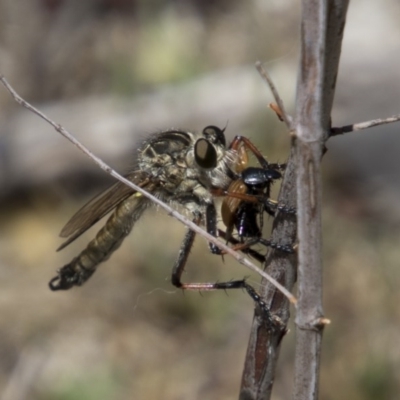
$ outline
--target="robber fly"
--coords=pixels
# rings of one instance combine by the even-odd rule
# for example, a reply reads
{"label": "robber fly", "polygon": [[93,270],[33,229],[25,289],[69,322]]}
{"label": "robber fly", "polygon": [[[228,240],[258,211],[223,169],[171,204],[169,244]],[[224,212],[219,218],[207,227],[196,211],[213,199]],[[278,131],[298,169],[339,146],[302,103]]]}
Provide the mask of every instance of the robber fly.
{"label": "robber fly", "polygon": [[[199,225],[205,224],[207,231],[214,236],[218,236],[215,196],[220,193],[236,196],[233,191],[229,194],[230,185],[239,179],[238,170],[243,169],[241,177],[246,181],[246,175],[250,178],[254,175],[249,168],[242,168],[244,156],[238,157],[239,143],[246,142],[246,138],[236,137],[230,146],[226,145],[224,130],[214,126],[208,126],[199,134],[173,129],[155,134],[141,144],[137,150],[136,169],[125,177],[172,206],[182,207],[192,215],[192,221]],[[107,259],[117,249],[146,209],[152,205],[151,201],[119,181],[105,192],[88,203],[73,216],[61,231],[61,236],[68,238],[57,250],[65,248],[105,215],[114,210],[104,226],[82,252],[69,263],[60,269],[57,276],[52,279],[49,284],[51,290],[66,290],[84,284],[96,270],[99,264]],[[188,229],[183,240],[177,259],[172,271],[171,281],[174,286],[184,289],[197,289],[204,290],[244,288],[261,307],[260,297],[245,280],[213,283],[182,283],[181,278],[187,259],[195,238],[195,232]],[[247,227],[262,211],[250,211],[248,204],[259,203],[261,197],[265,198],[264,190],[251,190],[246,198],[240,197],[239,205],[230,211],[234,218],[226,225],[229,230],[234,225],[243,236],[249,236]],[[215,254],[222,254],[219,247],[209,242],[210,251]],[[252,254],[252,249],[248,246],[242,251]],[[267,196],[263,204],[271,204]],[[250,188],[253,183],[247,182]],[[233,237],[229,242],[234,243]]]}
{"label": "robber fly", "polygon": [[[167,203],[182,207],[192,214],[195,224],[205,224],[208,232],[217,237],[217,214],[213,196],[209,190],[214,187],[227,188],[234,177],[232,172],[236,161],[236,152],[227,147],[224,131],[214,126],[208,126],[199,134],[173,129],[155,134],[138,146],[136,168],[125,177]],[[152,203],[145,197],[122,183],[118,182],[103,194],[89,202],[72,217],[62,230],[60,236],[69,238],[57,249],[61,250],[75,240],[101,218],[114,209],[114,211],[98,234],[79,255],[58,271],[58,275],[50,281],[49,285],[52,290],[64,290],[84,284],[95,271],[99,263],[108,259],[131,231],[135,223]],[[175,286],[185,288],[199,288],[203,289],[226,288],[223,284],[206,284],[206,287],[201,284],[183,284],[180,280],[190,249],[194,241],[195,232],[188,230],[183,241],[172,275],[172,282]],[[209,246],[212,253],[221,254],[219,248],[211,242]],[[233,286],[231,281],[228,286]]]}

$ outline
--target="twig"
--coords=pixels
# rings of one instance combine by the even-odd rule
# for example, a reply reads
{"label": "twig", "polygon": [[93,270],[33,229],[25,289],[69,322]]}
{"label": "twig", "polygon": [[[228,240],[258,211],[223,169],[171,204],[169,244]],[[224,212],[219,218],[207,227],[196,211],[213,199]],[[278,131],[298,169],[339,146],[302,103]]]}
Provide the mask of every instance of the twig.
{"label": "twig", "polygon": [[295,370],[293,400],[318,400],[322,335],[326,320],[323,316],[322,295],[322,244],[321,211],[322,205],[321,170],[320,165],[325,141],[327,140],[330,127],[330,118],[336,83],[341,47],[348,4],[348,0],[302,0],[301,47],[296,98],[295,141],[297,160],[297,203],[299,250],[298,285],[299,305],[296,311],[296,333]]}
{"label": "twig", "polygon": [[[266,323],[264,313],[256,310],[253,321],[247,351],[240,392],[240,400],[265,400],[270,398],[272,392],[277,362],[283,337],[286,333],[286,329],[271,329],[270,324]],[[264,265],[268,272],[289,290],[293,289],[296,279],[297,255],[282,257],[278,257],[271,251]],[[273,286],[262,280],[260,293],[263,301],[270,310],[273,315],[279,317],[286,326],[290,315],[289,302]],[[278,199],[278,204],[284,204],[290,207],[295,207],[296,195],[296,165],[293,146],[288,160]],[[296,239],[296,216],[279,213],[274,219],[271,240],[278,242],[283,239],[293,243]]]}
{"label": "twig", "polygon": [[[240,392],[240,399],[253,400],[269,399],[271,395],[277,362],[281,343],[286,331],[285,327],[288,322],[290,314],[289,303],[273,286],[263,279],[261,283],[261,289],[260,293],[262,300],[270,310],[272,314],[280,319],[283,324],[277,329],[272,329],[264,313],[256,310],[251,330],[247,351]],[[271,251],[264,264],[264,268],[290,291],[296,282],[297,260],[296,255],[288,257],[278,257]],[[292,146],[278,198],[278,203],[291,207],[296,207],[296,163],[293,145]],[[292,243],[296,242],[296,216],[280,212],[274,219],[271,240],[278,242],[284,240]],[[267,71],[258,65],[261,76],[266,82],[273,93],[276,101],[281,103],[281,107],[283,103]],[[280,116],[286,115],[286,119],[291,125],[291,119],[278,104],[271,108]]]}
{"label": "twig", "polygon": [[368,121],[353,124],[340,127],[335,127],[331,128],[330,133],[330,137],[354,131],[357,131],[377,126],[396,122],[400,121],[400,114],[386,118],[382,119],[376,119]]}
{"label": "twig", "polygon": [[167,211],[168,214],[172,216],[203,237],[208,241],[213,243],[232,257],[241,264],[257,273],[266,279],[277,288],[295,305],[297,301],[295,297],[284,287],[278,282],[242,255],[223,243],[200,227],[154,196],[140,187],[136,185],[119,174],[91,152],[83,145],[70,133],[61,125],[55,122],[22,98],[12,87],[7,81],[4,76],[0,74],[0,80],[13,97],[17,103],[34,113],[54,127],[57,131],[70,141],[97,164],[104,171],[146,197]]}
{"label": "twig", "polygon": [[[298,286],[299,300],[296,319],[296,347],[294,400],[312,400],[318,398],[319,374],[322,334],[323,327],[331,322],[322,315],[322,282],[320,214],[321,206],[320,163],[324,142],[331,136],[378,125],[398,121],[400,115],[385,119],[380,119],[330,130],[330,117],[334,94],[348,2],[348,0],[303,0],[302,27],[302,49],[296,103],[297,108],[294,128],[290,126],[297,149],[292,148],[278,202],[291,205],[296,195],[293,191],[296,173],[298,177],[297,184],[297,214],[299,218],[299,259]],[[255,315],[247,353],[245,369],[243,374],[240,400],[266,400],[271,396],[280,345],[284,332],[275,330],[267,331],[262,322],[262,315]],[[286,258],[286,265],[280,264],[281,260],[272,259],[268,267],[268,272],[285,284],[286,289],[291,290],[295,279],[293,262]],[[277,310],[282,321],[286,324],[288,319],[288,308],[281,299],[275,288],[268,287],[262,295],[262,299],[273,312]],[[286,223],[286,232],[290,235],[296,222],[284,221],[279,225],[285,217],[279,214],[274,221],[272,240],[280,239]],[[274,93],[275,87],[268,74],[260,72]],[[270,107],[283,119],[282,107],[277,100],[277,106]],[[294,157],[296,151],[297,163]]]}
{"label": "twig", "polygon": [[275,112],[279,120],[279,121],[284,122],[283,114],[282,111],[276,103],[269,103],[268,106],[271,110]]}
{"label": "twig", "polygon": [[287,114],[285,109],[284,104],[271,78],[268,72],[263,67],[261,62],[257,61],[255,65],[262,78],[266,81],[271,91],[280,110],[279,116],[282,118],[286,125],[290,132],[292,129],[292,121],[291,117]]}

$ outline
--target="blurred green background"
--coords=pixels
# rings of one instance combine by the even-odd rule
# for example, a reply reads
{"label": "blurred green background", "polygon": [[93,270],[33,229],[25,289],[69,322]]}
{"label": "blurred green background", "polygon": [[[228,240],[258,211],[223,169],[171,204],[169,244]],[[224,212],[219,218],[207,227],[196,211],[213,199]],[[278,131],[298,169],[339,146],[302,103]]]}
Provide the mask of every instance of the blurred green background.
{"label": "blurred green background", "polygon": [[[169,284],[170,274],[185,229],[158,209],[147,213],[121,247],[97,272],[85,286],[66,292],[51,293],[46,284],[56,271],[80,252],[96,232],[97,226],[59,254],[54,251],[61,243],[58,233],[71,215],[91,197],[113,182],[81,153],[37,117],[16,105],[5,90],[0,88],[0,399],[100,400],[105,399],[237,399],[254,305],[244,292],[183,293]],[[135,143],[149,133],[172,127],[200,130],[207,125],[226,126],[230,138],[239,133],[249,137],[271,161],[285,161],[290,140],[284,126],[266,107],[273,98],[253,66],[256,59],[265,62],[289,111],[293,115],[298,53],[300,6],[298,1],[158,0],[0,0],[0,70],[20,94],[70,130],[99,156],[123,173],[131,166]],[[324,269],[325,315],[333,321],[325,330],[321,375],[321,399],[397,399],[400,390],[399,239],[399,123],[332,139],[324,159]],[[353,0],[350,5],[333,114],[334,127],[400,113],[400,4],[395,0]],[[250,272],[230,260],[210,255],[204,240],[199,239],[189,259],[185,281],[212,281],[246,277]],[[292,386],[294,326],[284,340],[275,383],[274,399],[290,399]],[[252,275],[251,282],[257,287],[259,279]]]}

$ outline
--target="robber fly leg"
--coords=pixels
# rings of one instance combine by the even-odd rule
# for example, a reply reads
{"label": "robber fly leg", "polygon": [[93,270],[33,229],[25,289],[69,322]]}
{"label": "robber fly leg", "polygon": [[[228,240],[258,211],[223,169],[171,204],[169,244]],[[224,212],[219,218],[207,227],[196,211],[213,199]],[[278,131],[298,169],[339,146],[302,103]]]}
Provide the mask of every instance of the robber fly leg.
{"label": "robber fly leg", "polygon": [[269,163],[269,168],[277,170],[284,171],[286,168],[287,164],[285,163],[282,164],[278,163]]}
{"label": "robber fly leg", "polygon": [[277,316],[272,314],[270,310],[265,301],[263,301],[259,293],[250,285],[245,281],[243,286],[246,291],[249,295],[254,301],[261,311],[268,326],[274,329],[278,329],[282,331],[286,329],[284,322]]}
{"label": "robber fly leg", "polygon": [[279,203],[269,198],[265,198],[267,199],[264,199],[264,208],[267,213],[272,216],[275,216],[275,214],[277,210],[283,213],[287,214],[296,215],[296,208],[294,207],[290,207],[283,204],[279,204]]}
{"label": "robber fly leg", "polygon": [[[181,277],[183,273],[190,251],[193,245],[195,239],[196,233],[189,228],[186,233],[178,254],[178,257],[173,268],[172,272],[171,281],[173,285],[181,289],[184,285],[181,281]],[[201,220],[201,215],[196,215],[192,222],[198,225]]]}
{"label": "robber fly leg", "polygon": [[257,242],[263,245],[271,248],[277,250],[290,254],[292,254],[296,252],[296,246],[295,246],[291,244],[284,244],[282,245],[267,239],[262,238],[258,238]]}
{"label": "robber fly leg", "polygon": [[[172,273],[171,281],[173,285],[179,288],[189,290],[197,290],[236,289],[245,288],[244,284],[244,280],[232,281],[228,282],[206,283],[185,283],[181,282],[181,277],[191,249],[193,245],[196,233],[189,229],[186,233],[179,252],[177,260],[173,268]],[[200,220],[196,218],[192,221],[198,224]]]}
{"label": "robber fly leg", "polygon": [[[246,254],[254,258],[258,261],[260,262],[264,262],[265,260],[265,256],[248,246],[244,248],[239,250]],[[224,230],[218,229],[219,235],[220,237],[224,238],[227,242],[228,243],[232,244],[234,249],[235,248],[234,246],[238,246],[242,245],[243,247],[243,243],[238,240],[225,232]]]}
{"label": "robber fly leg", "polygon": [[[267,239],[260,237],[254,237],[242,243],[238,242],[232,246],[232,249],[236,251],[240,251],[244,253],[254,257],[258,259],[258,253],[251,249],[251,247],[257,244],[261,244],[272,249],[281,251],[285,253],[292,254],[296,252],[296,247],[290,244],[286,244],[282,245]],[[265,257],[261,260],[261,261],[265,261]],[[229,242],[233,243],[230,239]]]}
{"label": "robber fly leg", "polygon": [[[214,204],[208,204],[206,210],[206,229],[208,233],[215,237],[217,237],[218,230],[217,227],[217,213]],[[223,254],[222,250],[212,242],[209,242],[209,248],[211,253],[219,255]]]}
{"label": "robber fly leg", "polygon": [[[214,290],[221,289],[225,290],[232,289],[241,289],[245,288],[245,280],[238,280],[226,282],[206,283],[183,283],[181,279],[189,254],[194,242],[196,233],[189,229],[186,233],[179,252],[178,257],[172,271],[171,281],[173,285],[179,288],[189,290]],[[210,234],[216,235],[218,231],[216,227],[216,216],[215,207],[211,206],[207,206],[206,216],[211,217],[210,221],[213,222],[213,217],[215,212],[215,223],[210,223],[207,228],[211,227],[216,230],[211,230]],[[201,215],[197,214],[193,220],[194,223],[199,224],[201,220]],[[212,245],[210,242],[210,250],[213,251]],[[214,247],[218,249],[217,246]]]}

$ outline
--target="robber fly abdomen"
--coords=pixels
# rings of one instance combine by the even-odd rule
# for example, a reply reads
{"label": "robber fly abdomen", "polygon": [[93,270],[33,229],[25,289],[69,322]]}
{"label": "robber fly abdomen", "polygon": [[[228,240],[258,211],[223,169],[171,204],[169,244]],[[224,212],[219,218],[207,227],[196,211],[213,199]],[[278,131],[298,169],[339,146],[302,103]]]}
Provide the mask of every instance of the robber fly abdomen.
{"label": "robber fly abdomen", "polygon": [[125,237],[129,234],[132,229],[134,224],[140,217],[149,203],[144,197],[135,195],[124,201],[117,207],[104,226],[97,234],[96,236],[79,255],[61,269],[59,275],[50,281],[50,288],[53,290],[68,289],[75,285],[80,286],[86,282],[95,271],[99,263],[107,260],[110,256],[121,244]]}

